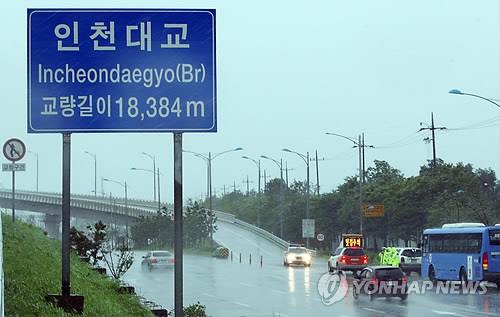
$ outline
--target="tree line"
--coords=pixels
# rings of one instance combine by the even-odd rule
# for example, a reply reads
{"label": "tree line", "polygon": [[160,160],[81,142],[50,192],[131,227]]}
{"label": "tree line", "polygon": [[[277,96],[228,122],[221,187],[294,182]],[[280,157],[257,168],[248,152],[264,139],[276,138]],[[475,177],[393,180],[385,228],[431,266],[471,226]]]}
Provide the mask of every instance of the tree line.
{"label": "tree line", "polygon": [[[164,207],[156,213],[147,217],[141,217],[131,228],[131,238],[134,243],[134,248],[138,249],[145,248],[172,249],[174,242],[174,229],[173,212],[169,209]],[[189,201],[185,209],[183,216],[184,246],[194,248],[207,245],[210,232],[210,227],[213,226],[213,230],[216,231],[216,217],[211,213],[209,209],[205,208],[197,202]]]}
{"label": "tree line", "polygon": [[[499,185],[494,171],[490,169],[474,169],[471,164],[457,163],[447,163],[437,159],[435,167],[431,162],[421,167],[418,176],[405,177],[401,171],[391,166],[388,162],[376,160],[373,166],[368,168],[365,175],[365,182],[362,186],[362,203],[367,204],[384,204],[384,217],[370,218],[363,217],[363,234],[375,249],[383,245],[395,245],[401,240],[407,245],[412,241],[420,241],[420,236],[425,228],[440,226],[444,223],[457,222],[481,222],[487,225],[493,225],[500,222],[500,194]],[[280,179],[273,179],[266,183],[263,193],[252,192],[247,195],[238,190],[219,197],[213,197],[214,209],[235,214],[238,218],[256,225],[258,212],[260,215],[260,226],[290,242],[303,243],[302,232],[302,220],[305,216],[306,204],[306,190],[305,182],[295,182],[288,185]],[[359,233],[360,225],[359,177],[350,175],[332,192],[315,195],[310,189],[310,217],[315,220],[315,233],[322,233],[326,238],[323,243],[311,238],[311,247],[322,249],[330,248],[332,241],[337,241],[342,233]]]}

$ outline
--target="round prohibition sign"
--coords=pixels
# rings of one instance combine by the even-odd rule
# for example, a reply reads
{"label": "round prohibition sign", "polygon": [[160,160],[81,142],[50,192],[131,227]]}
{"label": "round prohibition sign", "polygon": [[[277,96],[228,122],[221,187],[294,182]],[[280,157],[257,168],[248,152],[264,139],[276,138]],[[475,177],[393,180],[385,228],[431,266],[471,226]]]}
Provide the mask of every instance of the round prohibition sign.
{"label": "round prohibition sign", "polygon": [[324,241],[325,237],[324,235],[320,233],[320,234],[317,235],[317,240],[321,242]]}
{"label": "round prohibition sign", "polygon": [[6,158],[11,161],[14,162],[18,161],[22,159],[26,153],[26,147],[24,143],[19,139],[15,138],[12,138],[7,140],[4,144],[3,149],[3,153]]}

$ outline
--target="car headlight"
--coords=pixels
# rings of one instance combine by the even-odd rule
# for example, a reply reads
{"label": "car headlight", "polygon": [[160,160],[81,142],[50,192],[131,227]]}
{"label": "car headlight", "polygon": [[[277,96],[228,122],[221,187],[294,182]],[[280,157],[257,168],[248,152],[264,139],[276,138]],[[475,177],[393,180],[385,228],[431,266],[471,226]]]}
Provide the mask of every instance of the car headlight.
{"label": "car headlight", "polygon": [[303,258],[306,262],[310,262],[311,261],[311,257],[310,254],[305,254],[302,256]]}
{"label": "car headlight", "polygon": [[295,260],[295,256],[291,254],[288,254],[287,257],[287,261],[291,262],[291,261]]}

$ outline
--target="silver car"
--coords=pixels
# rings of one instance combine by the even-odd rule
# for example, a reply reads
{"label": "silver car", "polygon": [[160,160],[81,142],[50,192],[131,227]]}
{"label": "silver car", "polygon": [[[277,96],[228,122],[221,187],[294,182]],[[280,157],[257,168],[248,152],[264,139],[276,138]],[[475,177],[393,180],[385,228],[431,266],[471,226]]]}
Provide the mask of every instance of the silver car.
{"label": "silver car", "polygon": [[172,252],[159,250],[160,251],[150,251],[145,254],[142,258],[141,267],[143,271],[151,271],[152,269],[163,268],[172,268],[175,264],[175,260]]}

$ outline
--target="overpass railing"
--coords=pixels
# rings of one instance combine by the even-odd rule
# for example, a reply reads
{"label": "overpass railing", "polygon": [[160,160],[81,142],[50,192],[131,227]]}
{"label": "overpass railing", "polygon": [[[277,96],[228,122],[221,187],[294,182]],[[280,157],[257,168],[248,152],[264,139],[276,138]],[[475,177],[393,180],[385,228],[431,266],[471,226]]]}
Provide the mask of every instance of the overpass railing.
{"label": "overpass railing", "polygon": [[[125,207],[121,202],[99,201],[87,199],[82,199],[81,195],[76,195],[72,194],[70,198],[70,206],[74,208],[78,208],[113,214],[138,218],[142,216],[146,216],[152,213],[151,209],[140,208],[136,206],[129,206]],[[60,193],[36,192],[20,191],[16,191],[16,200],[37,203],[53,205],[62,205],[62,197]],[[9,191],[0,190],[0,199],[11,199],[13,194]]]}
{"label": "overpass railing", "polygon": [[241,227],[246,230],[254,233],[264,238],[282,248],[287,248],[290,244],[290,243],[261,228],[258,227],[236,218],[236,216],[232,214],[219,211],[215,211],[215,216],[216,214],[218,220],[235,224]]}

